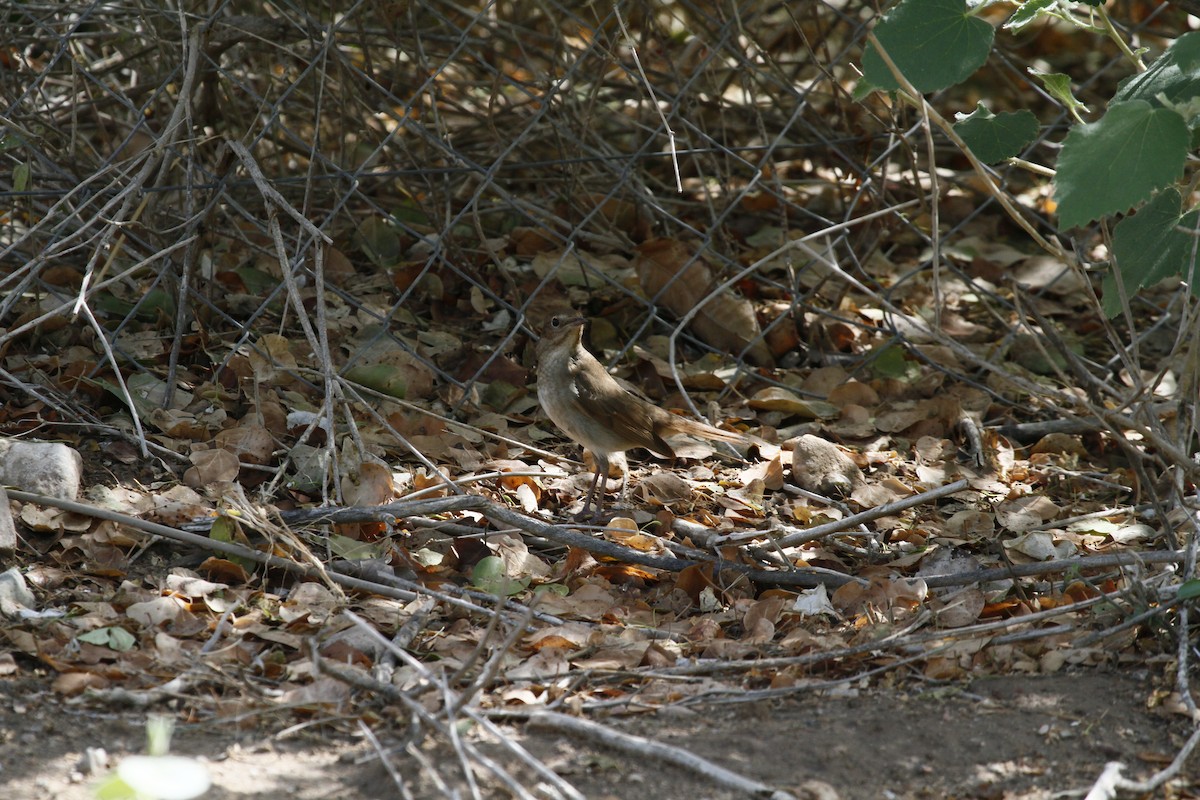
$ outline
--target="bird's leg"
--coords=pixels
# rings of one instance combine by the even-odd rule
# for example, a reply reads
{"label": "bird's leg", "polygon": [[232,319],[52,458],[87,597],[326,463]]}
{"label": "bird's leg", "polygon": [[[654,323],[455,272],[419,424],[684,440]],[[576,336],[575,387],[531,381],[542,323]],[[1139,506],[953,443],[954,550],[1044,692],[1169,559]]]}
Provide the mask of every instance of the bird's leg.
{"label": "bird's leg", "polygon": [[604,488],[606,487],[609,467],[608,457],[593,453],[593,457],[596,463],[595,472],[588,491],[583,507],[576,518],[581,520],[589,517],[588,511],[593,505],[599,487],[599,502],[596,502],[595,509],[589,518],[594,519],[599,517],[603,499]]}

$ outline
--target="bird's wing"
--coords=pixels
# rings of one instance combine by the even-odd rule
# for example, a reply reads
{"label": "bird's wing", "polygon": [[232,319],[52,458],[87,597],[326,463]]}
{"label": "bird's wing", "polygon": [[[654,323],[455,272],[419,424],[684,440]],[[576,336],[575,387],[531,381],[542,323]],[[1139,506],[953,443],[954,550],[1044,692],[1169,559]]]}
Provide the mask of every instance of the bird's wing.
{"label": "bird's wing", "polygon": [[607,373],[580,369],[575,375],[575,383],[578,391],[577,400],[584,412],[596,419],[606,421],[616,437],[627,443],[625,447],[642,447],[668,457],[674,457],[674,450],[660,435],[656,415],[664,412],[626,391]]}

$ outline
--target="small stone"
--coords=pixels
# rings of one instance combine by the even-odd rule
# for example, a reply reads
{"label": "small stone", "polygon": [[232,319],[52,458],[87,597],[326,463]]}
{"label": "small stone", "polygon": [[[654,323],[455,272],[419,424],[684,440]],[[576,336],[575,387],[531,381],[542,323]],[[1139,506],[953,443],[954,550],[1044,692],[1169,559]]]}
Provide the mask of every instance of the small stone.
{"label": "small stone", "polygon": [[74,500],[78,497],[82,476],[83,461],[78,451],[61,443],[34,442],[14,440],[0,440],[0,485],[10,486],[28,492],[61,499]]}

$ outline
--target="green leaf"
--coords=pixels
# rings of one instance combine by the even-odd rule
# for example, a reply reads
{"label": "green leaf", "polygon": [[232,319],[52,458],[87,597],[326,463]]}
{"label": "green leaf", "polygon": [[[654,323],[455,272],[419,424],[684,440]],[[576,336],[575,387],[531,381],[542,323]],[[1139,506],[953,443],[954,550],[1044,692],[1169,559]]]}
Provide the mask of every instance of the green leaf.
{"label": "green leaf", "polygon": [[875,355],[871,363],[871,368],[874,374],[882,378],[891,378],[899,380],[909,380],[915,378],[920,372],[919,365],[908,359],[903,347],[889,345]]}
{"label": "green leaf", "polygon": [[138,800],[137,792],[114,773],[106,776],[98,783],[92,787],[94,800]]}
{"label": "green leaf", "polygon": [[1192,599],[1200,596],[1200,580],[1193,579],[1187,581],[1180,585],[1177,591],[1176,598],[1181,600]]}
{"label": "green leaf", "polygon": [[1026,26],[1040,17],[1049,15],[1046,9],[1057,6],[1057,0],[1032,0],[1020,5],[1017,10],[1002,27],[1007,30],[1018,32]]}
{"label": "green leaf", "polygon": [[22,137],[12,134],[0,135],[0,154],[25,146],[26,142]]}
{"label": "green leaf", "polygon": [[[964,0],[902,0],[875,28],[876,37],[900,70],[919,92],[931,92],[962,82],[984,64],[990,52],[994,37],[994,30],[988,22],[969,15]],[[887,91],[900,88],[873,44],[868,46],[863,58],[863,71],[866,81]]]}
{"label": "green leaf", "polygon": [[508,596],[517,594],[525,590],[531,581],[528,577],[520,580],[509,578],[506,574],[503,560],[496,556],[488,556],[479,561],[472,572],[471,583],[474,587],[484,592],[501,596]]}
{"label": "green leaf", "polygon": [[401,258],[402,250],[399,236],[394,226],[389,222],[377,217],[371,217],[363,221],[358,230],[358,242],[365,255],[380,268],[389,268],[395,266]]}
{"label": "green leaf", "polygon": [[1146,101],[1134,100],[1113,105],[1100,121],[1074,128],[1065,139],[1058,163],[1055,195],[1062,227],[1069,228],[1084,225],[1108,214],[1123,212],[1148,198],[1154,190],[1171,184],[1181,176],[1190,138],[1185,121],[1174,111],[1154,108]]}
{"label": "green leaf", "polygon": [[1028,73],[1041,82],[1045,90],[1054,98],[1064,105],[1068,111],[1075,113],[1079,111],[1087,112],[1089,109],[1081,102],[1074,97],[1071,87],[1069,76],[1061,73],[1046,73],[1033,68],[1027,68]]}
{"label": "green leaf", "polygon": [[430,226],[431,222],[429,216],[417,201],[407,197],[391,212],[391,217],[399,223],[412,226]]}
{"label": "green leaf", "polygon": [[1134,215],[1123,220],[1113,228],[1114,271],[1105,278],[1103,286],[1103,309],[1111,318],[1121,310],[1121,294],[1116,281],[1120,279],[1127,295],[1173,275],[1182,275],[1190,280],[1194,270],[1192,259],[1199,240],[1179,228],[1195,230],[1200,223],[1200,211],[1194,210],[1181,216],[1182,197],[1176,187],[1170,187],[1157,195]]}
{"label": "green leaf", "polygon": [[250,266],[243,266],[235,269],[234,273],[238,276],[245,288],[247,293],[253,296],[264,296],[274,289],[280,282],[278,278],[263,270]]}
{"label": "green leaf", "polygon": [[[213,521],[209,533],[209,537],[218,541],[246,546],[248,543],[245,536],[242,532],[240,523],[228,513],[221,513]],[[250,559],[241,556],[229,554],[223,557],[252,573],[257,567],[257,563]]]}
{"label": "green leaf", "polygon": [[136,311],[139,318],[148,321],[156,321],[161,315],[173,320],[176,314],[175,295],[161,289],[152,289],[139,300],[136,306]]}
{"label": "green leaf", "polygon": [[18,192],[24,192],[29,188],[30,184],[31,169],[28,162],[22,162],[13,167],[13,175],[12,179],[13,191]]}
{"label": "green leaf", "polygon": [[1144,72],[1124,80],[1113,98],[1113,103],[1140,99],[1157,106],[1162,104],[1158,98],[1161,93],[1170,102],[1186,102],[1200,94],[1200,32],[1190,32],[1181,36]]}
{"label": "green leaf", "polygon": [[954,127],[976,156],[985,163],[992,164],[1017,156],[1036,136],[1039,124],[1033,113],[1027,110],[1016,112],[1005,112],[998,115],[993,114],[980,103],[976,110],[969,115],[961,117]]}
{"label": "green leaf", "polygon": [[521,397],[525,396],[529,392],[523,387],[517,387],[505,381],[496,380],[486,386],[481,396],[482,403],[500,412],[507,410],[511,404]]}
{"label": "green leaf", "polygon": [[130,651],[135,645],[137,640],[129,632],[118,626],[110,626],[93,630],[75,637],[79,641],[108,648],[120,652]]}
{"label": "green leaf", "polygon": [[383,547],[381,543],[360,541],[338,534],[332,534],[327,537],[331,551],[340,558],[350,561],[378,558],[383,554]]}
{"label": "green leaf", "polygon": [[401,399],[405,398],[407,387],[407,374],[397,366],[389,364],[378,364],[367,366],[356,366],[347,370],[344,375],[346,379],[384,394]]}

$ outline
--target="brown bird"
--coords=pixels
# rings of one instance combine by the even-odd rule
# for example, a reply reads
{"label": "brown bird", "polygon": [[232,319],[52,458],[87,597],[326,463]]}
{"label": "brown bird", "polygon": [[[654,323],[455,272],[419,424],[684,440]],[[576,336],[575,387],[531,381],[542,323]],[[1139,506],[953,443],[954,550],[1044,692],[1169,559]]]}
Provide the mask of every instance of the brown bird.
{"label": "brown bird", "polygon": [[[580,517],[584,516],[592,505],[601,479],[607,479],[611,459],[616,458],[623,464],[625,450],[640,447],[670,458],[676,455],[664,437],[680,434],[735,443],[747,443],[748,439],[742,435],[672,414],[626,391],[582,344],[582,334],[586,319],[582,317],[554,316],[545,328],[537,345],[539,402],[551,420],[571,438],[592,452],[597,466]],[[627,474],[622,477],[621,498],[626,494]]]}

